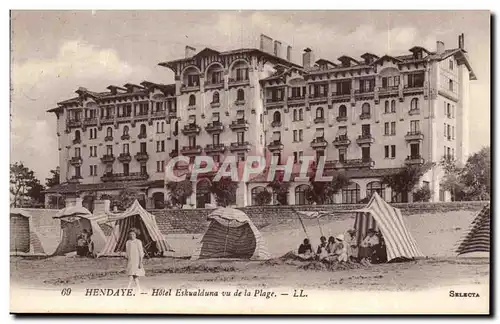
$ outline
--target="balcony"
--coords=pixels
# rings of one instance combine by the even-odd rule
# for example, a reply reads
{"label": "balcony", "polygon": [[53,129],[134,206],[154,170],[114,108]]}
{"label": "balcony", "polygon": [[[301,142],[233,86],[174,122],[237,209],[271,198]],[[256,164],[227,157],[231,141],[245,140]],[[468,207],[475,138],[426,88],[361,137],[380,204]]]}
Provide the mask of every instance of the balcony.
{"label": "balcony", "polygon": [[104,138],[105,142],[112,141],[113,141],[113,136],[107,136]]}
{"label": "balcony", "polygon": [[309,97],[309,102],[312,103],[319,102],[327,100],[327,94],[325,93],[323,94],[310,94]]}
{"label": "balcony", "polygon": [[182,147],[181,152],[182,155],[197,155],[201,154],[202,150],[202,147],[199,145],[195,145],[197,146],[186,146]]}
{"label": "balcony", "polygon": [[166,110],[159,110],[161,111],[156,111],[151,114],[151,117],[154,118],[166,118],[167,115]]}
{"label": "balcony", "polygon": [[189,105],[187,106],[187,110],[190,111],[196,110],[197,106],[196,104],[194,105]]}
{"label": "balcony", "polygon": [[114,173],[108,172],[110,173],[106,173],[101,177],[101,181],[105,182],[124,181],[128,181],[147,180],[150,176],[146,173],[137,172],[129,173]]}
{"label": "balcony", "polygon": [[80,180],[83,179],[81,176],[72,176],[69,180],[68,178],[68,183],[72,183],[75,184],[80,183]]}
{"label": "balcony", "polygon": [[415,131],[411,132],[410,130],[405,136],[405,140],[408,142],[422,141],[424,137],[423,133],[419,131]]}
{"label": "balcony", "polygon": [[200,133],[201,129],[197,124],[186,124],[182,130],[182,133],[185,135],[197,135]]}
{"label": "balcony", "polygon": [[143,139],[147,138],[147,134],[145,133],[141,133],[138,135],[138,139]]}
{"label": "balcony", "polygon": [[281,141],[273,141],[268,144],[268,148],[270,151],[283,150],[284,146]]}
{"label": "balcony", "polygon": [[301,96],[296,96],[288,97],[288,101],[287,99],[288,104],[299,104],[304,102],[305,100],[305,95]]}
{"label": "balcony", "polygon": [[212,89],[216,89],[223,88],[224,86],[224,80],[222,80],[218,82],[206,81],[204,84],[204,89],[207,90]]}
{"label": "balcony", "polygon": [[169,110],[168,115],[169,118],[176,118],[177,116],[177,111],[175,110]]}
{"label": "balcony", "polygon": [[79,138],[77,139],[75,139],[71,142],[74,144],[81,144],[81,139]]}
{"label": "balcony", "polygon": [[96,126],[97,124],[97,118],[85,118],[83,122],[84,125],[87,126]]}
{"label": "balcony", "polygon": [[388,86],[384,87],[380,87],[379,90],[379,95],[386,95],[397,94],[399,90],[399,86]]}
{"label": "balcony", "polygon": [[149,156],[147,152],[139,152],[134,156],[136,160],[140,162],[144,162],[148,160],[149,158]]}
{"label": "balcony", "polygon": [[112,124],[114,121],[114,116],[110,115],[108,116],[103,116],[101,119],[101,124],[105,125],[108,124]]}
{"label": "balcony", "polygon": [[75,156],[71,158],[69,162],[70,162],[71,165],[81,165],[83,160],[81,156]]}
{"label": "balcony", "polygon": [[127,163],[131,161],[131,155],[128,153],[121,153],[118,157],[118,161],[122,162],[123,163]]}
{"label": "balcony", "polygon": [[346,117],[348,116],[339,116],[337,117],[336,118],[337,122],[346,122],[348,118]]}
{"label": "balcony", "polygon": [[221,103],[219,102],[211,102],[210,104],[211,108],[219,108],[221,105]]}
{"label": "balcony", "polygon": [[231,143],[230,147],[230,151],[232,152],[237,151],[249,151],[250,149],[250,143],[247,141],[243,142],[235,142]]}
{"label": "balcony", "polygon": [[243,99],[238,99],[235,101],[235,105],[239,106],[244,105],[245,105],[246,101]]}
{"label": "balcony", "polygon": [[424,91],[424,87],[423,83],[417,83],[419,84],[405,85],[403,89],[403,93],[407,94],[420,93]]}
{"label": "balcony", "polygon": [[408,156],[405,160],[405,164],[408,165],[420,165],[424,164],[424,160],[422,156],[418,155],[410,155],[412,156]]}
{"label": "balcony", "polygon": [[333,145],[336,147],[348,146],[352,143],[351,142],[347,136],[348,135],[342,135],[337,137],[336,137],[334,141],[333,140]]}
{"label": "balcony", "polygon": [[239,130],[248,130],[249,126],[249,124],[247,120],[243,119],[237,119],[237,120],[232,122],[230,126],[230,129],[234,131]]}
{"label": "balcony", "polygon": [[281,127],[282,125],[281,121],[274,121],[271,123],[271,127],[275,128],[276,127]]}
{"label": "balcony", "polygon": [[82,121],[79,119],[70,119],[68,120],[67,121],[67,127],[81,127],[82,125]]}
{"label": "balcony", "polygon": [[186,92],[199,91],[200,89],[200,87],[198,83],[192,83],[194,84],[181,85],[181,92]]}
{"label": "balcony", "polygon": [[358,145],[363,145],[367,144],[370,145],[374,143],[374,138],[370,135],[372,134],[362,134],[364,135],[359,135],[356,141]]}
{"label": "balcony", "polygon": [[314,119],[314,123],[316,124],[320,123],[324,123],[325,122],[325,118],[323,117],[317,117]]}
{"label": "balcony", "polygon": [[360,114],[359,118],[362,120],[369,119],[371,118],[371,114],[369,113],[364,113]]}
{"label": "balcony", "polygon": [[130,135],[129,134],[125,134],[121,136],[121,140],[130,140]]}
{"label": "balcony", "polygon": [[206,132],[209,133],[219,133],[223,132],[224,128],[224,125],[219,121],[214,121],[212,122],[207,124],[205,128]]}
{"label": "balcony", "polygon": [[312,141],[311,142],[311,147],[314,149],[323,149],[327,147],[328,143],[324,138],[317,138]]}
{"label": "balcony", "polygon": [[351,95],[351,93],[350,88],[348,91],[334,92],[332,92],[332,97],[336,99],[350,99]]}
{"label": "balcony", "polygon": [[410,109],[412,110],[408,110],[410,111],[408,112],[410,116],[417,115],[421,114],[420,113],[420,110],[418,109]]}
{"label": "balcony", "polygon": [[233,78],[229,78],[229,86],[238,86],[249,85],[250,82],[249,79],[243,79]]}
{"label": "balcony", "polygon": [[224,153],[226,149],[226,146],[223,144],[208,144],[207,146],[206,144],[205,151],[207,153]]}
{"label": "balcony", "polygon": [[114,155],[112,154],[106,154],[101,157],[101,162],[104,163],[113,163],[115,159]]}
{"label": "balcony", "polygon": [[282,105],[284,104],[284,98],[266,98],[266,104],[267,106]]}
{"label": "balcony", "polygon": [[339,161],[343,168],[372,168],[375,164],[372,158],[363,158],[361,159],[351,159],[340,161]]}

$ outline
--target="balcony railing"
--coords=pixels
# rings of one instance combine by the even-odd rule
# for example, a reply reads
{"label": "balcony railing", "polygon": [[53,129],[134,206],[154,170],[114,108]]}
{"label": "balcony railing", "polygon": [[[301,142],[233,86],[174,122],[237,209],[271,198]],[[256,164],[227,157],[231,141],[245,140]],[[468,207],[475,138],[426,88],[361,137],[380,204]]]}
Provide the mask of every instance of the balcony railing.
{"label": "balcony railing", "polygon": [[82,157],[80,156],[75,156],[70,159],[70,164],[75,165],[80,165],[82,162]]}
{"label": "balcony railing", "polygon": [[351,93],[350,88],[348,91],[334,92],[332,92],[332,97],[347,97],[345,96],[350,97],[351,95]]}
{"label": "balcony railing", "polygon": [[118,161],[119,161],[123,163],[129,162],[131,161],[131,157],[130,153],[121,153],[118,157]]}
{"label": "balcony railing", "polygon": [[187,124],[186,126],[185,124],[182,130],[182,133],[185,135],[195,134],[197,135],[200,133],[201,129],[197,124]]}
{"label": "balcony railing", "polygon": [[186,155],[192,155],[201,154],[202,150],[202,147],[199,145],[195,145],[197,146],[186,146],[182,147],[181,152],[181,154]]}
{"label": "balcony railing", "polygon": [[138,139],[143,139],[147,138],[147,134],[145,133],[141,133],[138,135]]}
{"label": "balcony railing", "polygon": [[220,107],[221,103],[220,105],[220,102],[211,102],[210,104],[211,108],[216,108]]}
{"label": "balcony railing", "polygon": [[239,151],[244,150],[249,151],[250,149],[250,143],[247,141],[243,142],[235,142],[231,143],[230,147],[230,151]]}
{"label": "balcony railing", "polygon": [[82,125],[82,121],[79,119],[71,119],[67,120],[67,126],[70,127],[80,127]]}
{"label": "balcony railing", "polygon": [[149,156],[147,152],[139,152],[135,155],[135,159],[140,162],[143,162],[148,160],[149,158]]}
{"label": "balcony railing", "polygon": [[374,139],[371,134],[362,134],[364,135],[359,135],[356,141],[358,145],[367,144],[372,144],[374,143]]}
{"label": "balcony railing", "polygon": [[282,125],[281,121],[274,121],[271,123],[271,127],[281,127]]}
{"label": "balcony railing", "polygon": [[337,117],[336,118],[337,122],[346,122],[348,118],[346,117],[348,116],[339,116]]}
{"label": "balcony railing", "polygon": [[420,155],[409,155],[411,156],[407,156],[407,157],[405,160],[405,164],[410,165],[420,165],[424,163],[424,160],[422,156]]}
{"label": "balcony railing", "polygon": [[393,92],[395,92],[399,90],[399,86],[388,86],[384,87],[380,87],[379,90],[380,93]]}
{"label": "balcony railing", "polygon": [[225,144],[207,144],[205,148],[205,152],[208,153],[218,152],[223,153],[226,149],[226,148]]}
{"label": "balcony railing", "polygon": [[146,173],[137,172],[127,173],[114,173],[108,172],[110,173],[106,173],[101,177],[101,181],[105,182],[120,181],[130,181],[143,180],[147,180],[150,176]]}
{"label": "balcony railing", "polygon": [[219,133],[223,131],[224,129],[224,125],[219,121],[214,121],[212,122],[207,124],[205,128],[205,130],[209,133]]}
{"label": "balcony railing", "polygon": [[80,144],[81,143],[81,139],[79,138],[77,139],[75,139],[71,142],[74,144]]}
{"label": "balcony railing", "polygon": [[409,131],[405,136],[405,140],[408,141],[422,141],[424,137],[423,133],[420,131]]}
{"label": "balcony railing", "polygon": [[280,140],[278,141],[273,141],[268,144],[268,149],[273,151],[276,150],[283,150],[284,146]]}
{"label": "balcony railing", "polygon": [[320,148],[324,148],[327,147],[328,143],[322,136],[321,138],[317,138],[312,141],[311,142],[311,147],[314,149]]}
{"label": "balcony railing", "polygon": [[349,146],[351,143],[347,135],[340,135],[342,136],[337,136],[333,142],[333,145],[337,147],[344,146]]}
{"label": "balcony railing", "polygon": [[342,161],[338,161],[343,165],[344,168],[362,168],[366,167],[370,168],[374,166],[375,163],[374,163],[373,159],[369,158],[363,158],[359,159],[347,159]]}
{"label": "balcony railing", "polygon": [[159,110],[161,111],[156,111],[152,113],[152,117],[155,118],[166,117],[167,113],[166,114],[166,110]]}
{"label": "balcony railing", "polygon": [[192,105],[188,105],[187,108],[188,111],[195,110],[196,110],[197,106],[196,104]]}
{"label": "balcony railing", "polygon": [[324,123],[325,122],[325,118],[323,117],[317,117],[314,119],[314,123],[316,124],[320,123]]}
{"label": "balcony railing", "polygon": [[172,118],[176,118],[177,116],[177,111],[175,110],[169,110],[168,113],[168,117]]}
{"label": "balcony railing", "polygon": [[371,114],[369,113],[363,113],[361,114],[360,115],[360,119],[362,120],[366,119],[370,119],[371,118]]}
{"label": "balcony railing", "polygon": [[421,114],[420,113],[420,110],[418,109],[410,109],[412,110],[408,110],[410,111],[408,112],[410,116],[417,115]]}
{"label": "balcony railing", "polygon": [[105,116],[101,117],[101,124],[109,124],[114,122],[114,116],[110,115],[109,116]]}
{"label": "balcony railing", "polygon": [[129,134],[125,134],[121,136],[121,140],[130,140],[130,135]]}
{"label": "balcony railing", "polygon": [[97,118],[93,117],[95,118],[85,118],[83,123],[85,124],[83,125],[90,126],[97,125]]}
{"label": "balcony railing", "polygon": [[239,106],[244,105],[245,105],[245,102],[247,102],[243,99],[238,99],[235,101],[235,105]]}
{"label": "balcony railing", "polygon": [[80,183],[80,180],[83,179],[81,175],[77,176],[72,176],[69,180],[68,178],[68,183]]}
{"label": "balcony railing", "polygon": [[284,100],[284,98],[266,98],[266,103],[282,103]]}
{"label": "balcony railing", "polygon": [[204,84],[204,88],[207,89],[213,89],[220,88],[224,87],[224,80],[219,81],[217,82],[213,82],[210,80],[211,81],[206,81]]}
{"label": "balcony railing", "polygon": [[372,93],[374,92],[374,88],[369,88],[367,89],[355,89],[355,94],[363,94]]}
{"label": "balcony railing", "polygon": [[305,95],[301,95],[303,96],[292,96],[288,97],[288,101],[290,102],[291,101],[300,101],[305,100]]}
{"label": "balcony railing", "polygon": [[184,85],[186,84],[181,85],[181,92],[199,91],[200,87],[201,86],[197,83],[192,83],[194,84],[190,84]]}
{"label": "balcony railing", "polygon": [[113,141],[113,136],[106,136],[104,139],[106,142],[111,141]]}
{"label": "balcony railing", "polygon": [[103,163],[113,163],[115,159],[115,158],[113,154],[106,154],[101,157],[102,164]]}
{"label": "balcony railing", "polygon": [[245,85],[249,84],[250,80],[248,79],[247,79],[229,78],[229,85],[232,86]]}
{"label": "balcony railing", "polygon": [[243,129],[246,130],[249,128],[249,124],[248,124],[247,120],[243,119],[238,119],[234,121],[233,120],[230,126],[230,129],[235,130],[239,130]]}

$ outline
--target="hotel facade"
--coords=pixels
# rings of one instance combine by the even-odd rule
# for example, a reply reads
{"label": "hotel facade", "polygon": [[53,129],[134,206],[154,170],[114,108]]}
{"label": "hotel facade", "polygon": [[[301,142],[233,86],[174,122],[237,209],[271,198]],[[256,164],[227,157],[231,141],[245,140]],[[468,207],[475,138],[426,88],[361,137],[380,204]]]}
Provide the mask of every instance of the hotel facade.
{"label": "hotel facade", "polygon": [[[81,87],[76,92],[78,96],[61,102],[51,110],[57,117],[61,184],[47,191],[46,205],[54,195],[76,195],[86,201],[116,194],[126,188],[135,187],[143,193],[142,203],[148,208],[161,208],[168,195],[165,188],[165,166],[169,159],[179,155],[189,156],[210,155],[217,162],[222,162],[225,156],[234,155],[241,162],[249,156],[277,155],[283,164],[292,156],[298,171],[302,156],[325,157],[325,172],[341,172],[350,179],[350,184],[334,196],[333,203],[355,203],[377,191],[386,201],[398,201],[402,198],[381,183],[382,176],[396,172],[406,165],[429,165],[419,185],[430,188],[433,201],[449,201],[449,193],[441,190],[439,183],[444,173],[437,164],[444,156],[452,156],[460,163],[464,164],[468,156],[469,81],[476,79],[465,50],[463,33],[458,39],[458,46],[448,49],[439,40],[433,50],[416,46],[397,56],[366,53],[357,58],[344,55],[333,61],[315,58],[314,51],[308,48],[303,51],[301,64],[291,63],[292,48],[261,34],[259,49],[240,49],[222,52],[208,48],[198,51],[186,45],[184,58],[158,64],[174,72],[175,84],[159,84],[151,82],[108,87],[107,92],[93,92]],[[255,196],[259,191],[269,190],[265,176],[255,176],[251,180],[238,183],[236,206],[256,205]],[[194,194],[186,201],[186,206],[201,207],[216,201],[210,191],[210,179],[204,178],[193,184]],[[287,204],[309,204],[304,194],[309,183],[297,181],[290,185]]]}

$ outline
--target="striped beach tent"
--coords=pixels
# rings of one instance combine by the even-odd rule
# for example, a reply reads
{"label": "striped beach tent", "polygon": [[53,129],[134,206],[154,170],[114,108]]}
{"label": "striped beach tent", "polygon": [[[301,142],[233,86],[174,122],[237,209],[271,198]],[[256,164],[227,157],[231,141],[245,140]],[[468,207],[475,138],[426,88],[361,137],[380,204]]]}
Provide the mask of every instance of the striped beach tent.
{"label": "striped beach tent", "polygon": [[19,256],[28,255],[48,255],[46,248],[42,242],[38,233],[34,228],[32,221],[32,215],[26,210],[19,208],[12,208],[10,211],[10,254]]}
{"label": "striped beach tent", "polygon": [[208,228],[200,242],[191,259],[231,258],[257,260],[266,260],[271,258],[261,234],[246,214],[239,210],[231,208],[218,208],[206,217],[210,223]]}
{"label": "striped beach tent", "polygon": [[359,246],[366,235],[369,229],[373,229],[381,233],[386,246],[387,258],[387,262],[397,258],[406,258],[410,259],[424,256],[418,247],[415,240],[412,236],[405,223],[400,210],[393,207],[384,200],[375,192],[368,203],[365,208],[351,211],[356,213],[356,217],[354,227],[356,231],[356,241]]}
{"label": "striped beach tent", "polygon": [[91,233],[91,237],[94,251],[99,252],[105,245],[106,241],[106,237],[99,224],[106,221],[106,217],[92,214],[89,210],[82,206],[78,205],[74,205],[65,208],[58,212],[53,218],[60,220],[61,232],[61,237],[60,242],[53,255],[63,255],[77,250],[77,246],[78,236],[85,230]]}
{"label": "striped beach tent", "polygon": [[105,246],[97,256],[109,256],[120,255],[124,253],[126,248],[126,243],[128,239],[129,231],[134,228],[139,232],[137,237],[142,241],[144,247],[147,252],[164,253],[168,251],[174,251],[167,242],[159,229],[154,216],[144,209],[136,199],[131,206],[122,213],[108,215],[108,222],[112,224],[112,230],[111,234],[108,238]]}
{"label": "striped beach tent", "polygon": [[458,255],[468,254],[469,253],[483,252],[490,253],[490,206],[489,204],[484,207],[474,219],[471,224],[470,228],[464,237],[460,241],[460,243],[456,251]]}

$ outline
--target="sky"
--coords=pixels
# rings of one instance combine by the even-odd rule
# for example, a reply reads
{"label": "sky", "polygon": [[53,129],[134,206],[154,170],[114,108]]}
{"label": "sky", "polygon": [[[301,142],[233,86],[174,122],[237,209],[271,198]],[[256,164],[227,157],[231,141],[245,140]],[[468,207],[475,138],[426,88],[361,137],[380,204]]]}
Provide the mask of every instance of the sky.
{"label": "sky", "polygon": [[490,14],[486,11],[11,11],[11,162],[21,161],[35,172],[43,184],[50,171],[58,166],[58,150],[56,131],[56,115],[45,111],[57,106],[57,102],[73,97],[79,86],[95,91],[106,91],[106,87],[112,84],[139,83],[145,80],[162,83],[174,83],[173,74],[169,69],[158,66],[159,62],[182,58],[186,44],[195,47],[198,51],[206,47],[222,50],[259,46],[258,37],[262,33],[293,47],[292,60],[300,64],[302,50],[307,47],[313,49],[316,57],[334,61],[343,54],[358,57],[367,51],[380,56],[387,54],[409,54],[408,49],[416,45],[435,51],[436,40],[444,41],[446,48],[457,48],[459,34],[465,33],[465,47],[478,80],[472,82],[470,92],[471,108],[469,124],[470,151],[474,152],[490,143]]}

